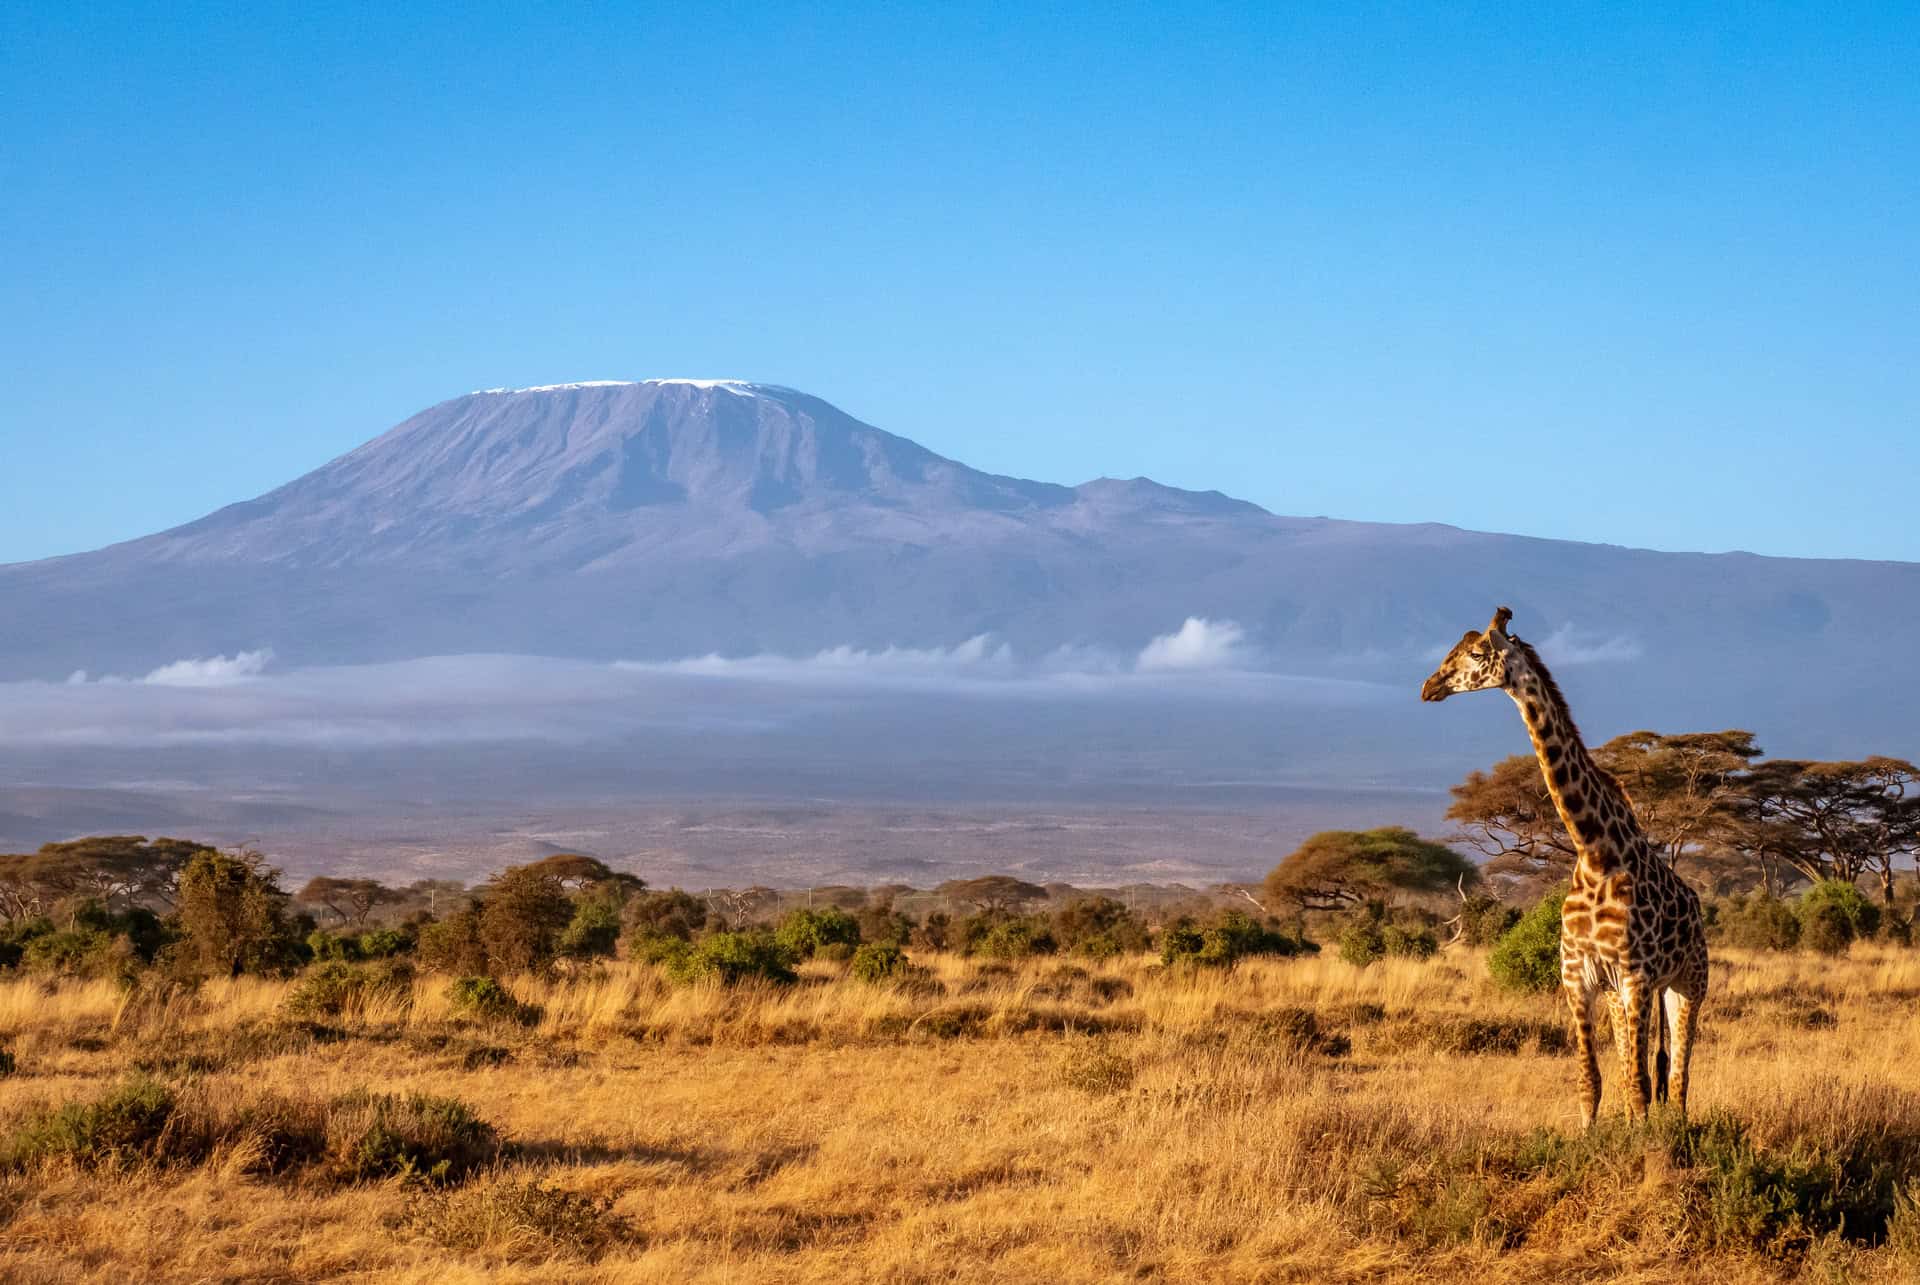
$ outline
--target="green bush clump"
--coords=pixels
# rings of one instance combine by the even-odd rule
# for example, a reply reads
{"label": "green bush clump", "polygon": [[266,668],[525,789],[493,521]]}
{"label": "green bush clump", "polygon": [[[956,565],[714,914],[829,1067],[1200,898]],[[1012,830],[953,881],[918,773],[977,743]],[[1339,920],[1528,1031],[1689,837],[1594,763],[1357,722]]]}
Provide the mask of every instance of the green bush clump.
{"label": "green bush clump", "polygon": [[495,1129],[457,1099],[422,1094],[398,1095],[361,1091],[338,1098],[329,1107],[326,1128],[327,1159],[337,1176],[347,1181],[395,1178],[438,1185],[455,1182],[498,1157],[502,1145]]}
{"label": "green bush clump", "polygon": [[402,962],[388,961],[357,965],[337,958],[308,967],[283,1000],[283,1010],[287,1015],[304,1020],[339,1017],[353,1009],[363,1009],[370,1001],[410,999],[413,977],[412,969]]}
{"label": "green bush clump", "polygon": [[853,954],[848,974],[856,980],[872,984],[879,984],[907,978],[913,974],[915,967],[902,949],[897,944],[870,942],[860,946]]}
{"label": "green bush clump", "polygon": [[1054,953],[1058,946],[1051,934],[1049,918],[1042,914],[1022,915],[1002,910],[994,910],[967,916],[954,922],[945,928],[946,944],[964,956],[1003,960],[1012,960]]}
{"label": "green bush clump", "polygon": [[623,908],[618,896],[612,892],[598,892],[584,895],[577,901],[572,916],[557,942],[557,953],[563,957],[577,959],[610,958],[615,954],[621,931]]}
{"label": "green bush clump", "polygon": [[1801,941],[1802,925],[1791,904],[1759,889],[1743,896],[1737,895],[1716,906],[1711,928],[1718,942],[1743,949],[1784,951],[1794,949]]}
{"label": "green bush clump", "polygon": [[1483,893],[1476,893],[1465,898],[1459,919],[1460,941],[1470,947],[1491,946],[1520,920],[1522,912],[1493,896]]}
{"label": "green bush clump", "polygon": [[1222,912],[1209,924],[1200,925],[1185,916],[1164,928],[1161,939],[1161,956],[1163,964],[1208,967],[1231,967],[1242,958],[1257,955],[1289,956],[1318,952],[1318,946],[1301,938],[1294,938],[1271,926],[1258,923],[1239,910],[1230,909]]}
{"label": "green bush clump", "polygon": [[772,933],[761,930],[712,933],[664,962],[672,979],[685,984],[712,981],[729,986],[752,978],[789,984],[796,980],[791,959]]}
{"label": "green bush clump", "polygon": [[1343,928],[1339,940],[1339,955],[1342,960],[1356,967],[1364,968],[1386,957],[1428,960],[1439,951],[1439,942],[1434,933],[1424,925],[1410,925],[1386,921],[1386,907],[1376,902],[1351,919]]}
{"label": "green bush clump", "polygon": [[121,1165],[150,1154],[162,1135],[175,1109],[174,1095],[163,1083],[145,1076],[125,1080],[98,1099],[42,1110],[22,1122],[4,1144],[5,1163],[11,1168],[23,1168],[58,1158],[85,1165]]}
{"label": "green bush clump", "polygon": [[1051,933],[1062,949],[1072,954],[1093,960],[1146,952],[1150,945],[1150,936],[1145,924],[1123,903],[1110,897],[1082,897],[1052,915]]}
{"label": "green bush clump", "polygon": [[804,961],[835,947],[844,946],[849,953],[860,944],[860,924],[853,915],[842,909],[830,906],[818,910],[802,908],[794,910],[784,917],[775,932],[774,939],[790,961]]}
{"label": "green bush clump", "polygon": [[1498,984],[1510,990],[1526,992],[1546,992],[1557,988],[1560,983],[1559,945],[1561,912],[1567,890],[1561,888],[1550,893],[1524,914],[1516,924],[1500,937],[1488,959],[1488,972]]}
{"label": "green bush clump", "polygon": [[1813,885],[1801,894],[1795,908],[1801,927],[1801,943],[1824,954],[1842,954],[1854,940],[1870,938],[1879,927],[1881,910],[1848,881],[1824,880]]}
{"label": "green bush clump", "polygon": [[451,1016],[457,1020],[468,1020],[486,1023],[508,1022],[532,1026],[540,1020],[541,1012],[538,1006],[523,1003],[492,977],[470,976],[458,978],[449,984],[446,991]]}

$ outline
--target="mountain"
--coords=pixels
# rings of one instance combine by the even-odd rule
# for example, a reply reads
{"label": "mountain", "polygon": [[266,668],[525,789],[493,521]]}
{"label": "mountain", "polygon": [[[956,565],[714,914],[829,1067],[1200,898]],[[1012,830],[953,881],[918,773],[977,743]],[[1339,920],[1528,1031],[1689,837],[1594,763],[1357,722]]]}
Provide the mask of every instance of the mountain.
{"label": "mountain", "polygon": [[1275,669],[1416,683],[1428,656],[1508,602],[1519,629],[1552,640],[1567,663],[1611,664],[1623,710],[1651,709],[1665,723],[1766,717],[1822,746],[1868,735],[1890,751],[1920,723],[1910,656],[1920,621],[1920,564],[1654,552],[1459,530],[1278,516],[1227,496],[1112,478],[1069,486],[985,474],[848,416],[824,400],[783,387],[734,381],[652,380],[486,390],[438,404],[301,479],[173,530],[89,553],[0,567],[0,680],[58,679],[75,670],[136,675],[176,660],[271,647],[278,666],[332,665],[454,653],[509,652],[598,659],[808,653],[831,647],[943,646],[987,632],[1025,656],[1073,645],[1131,653],[1191,615],[1237,621],[1259,663]]}

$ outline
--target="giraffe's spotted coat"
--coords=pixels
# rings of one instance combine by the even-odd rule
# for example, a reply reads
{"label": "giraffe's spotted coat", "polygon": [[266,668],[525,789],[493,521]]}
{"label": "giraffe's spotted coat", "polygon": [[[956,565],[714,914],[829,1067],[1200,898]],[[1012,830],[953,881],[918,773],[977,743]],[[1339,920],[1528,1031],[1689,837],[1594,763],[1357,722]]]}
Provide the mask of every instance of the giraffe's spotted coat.
{"label": "giraffe's spotted coat", "polygon": [[[1691,1049],[1699,1005],[1705,996],[1710,973],[1699,897],[1656,853],[1635,819],[1630,800],[1618,782],[1594,762],[1551,675],[1530,646],[1504,632],[1512,613],[1501,607],[1486,632],[1467,632],[1422,688],[1423,699],[1437,701],[1457,693],[1497,689],[1509,692],[1526,725],[1546,782],[1578,854],[1561,918],[1562,989],[1574,1019],[1582,1082],[1582,1123],[1591,1124],[1598,1110],[1601,1083],[1593,1046],[1593,1003],[1603,996],[1611,1012],[1629,1117],[1644,1113],[1653,1094],[1685,1108]],[[1647,1073],[1647,1045],[1651,1035],[1656,1051],[1653,1082]]]}

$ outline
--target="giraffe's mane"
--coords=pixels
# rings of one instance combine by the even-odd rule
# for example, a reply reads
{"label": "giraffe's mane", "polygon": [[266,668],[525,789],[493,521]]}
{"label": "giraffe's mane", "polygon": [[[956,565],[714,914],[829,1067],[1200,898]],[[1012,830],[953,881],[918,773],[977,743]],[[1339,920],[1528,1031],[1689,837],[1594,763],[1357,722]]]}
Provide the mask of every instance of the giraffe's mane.
{"label": "giraffe's mane", "polygon": [[[1569,706],[1551,673],[1532,646],[1523,639],[1509,635],[1508,640],[1522,651],[1528,660],[1546,693],[1564,720],[1571,734],[1584,750],[1585,741],[1574,720]],[[1586,756],[1589,773],[1620,794],[1637,826],[1638,822],[1631,795],[1617,777],[1603,766],[1587,751]]]}

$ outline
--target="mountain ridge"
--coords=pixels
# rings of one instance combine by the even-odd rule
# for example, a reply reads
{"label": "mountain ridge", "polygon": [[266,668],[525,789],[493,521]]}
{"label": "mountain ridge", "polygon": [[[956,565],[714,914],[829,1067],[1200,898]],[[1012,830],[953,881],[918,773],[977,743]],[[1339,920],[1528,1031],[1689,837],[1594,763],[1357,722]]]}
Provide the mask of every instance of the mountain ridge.
{"label": "mountain ridge", "polygon": [[1920,564],[1659,551],[1486,532],[1437,523],[1390,524],[1280,515],[1219,492],[1186,491],[1145,479],[1096,478],[1074,487],[986,473],[856,419],[810,393],[746,381],[587,381],[451,397],[285,485],[165,531],[84,554],[0,566],[0,679],[56,679],[75,670],[140,674],[177,660],[271,648],[284,665],[329,665],[483,651],[645,661],[707,654],[810,654],[831,648],[944,647],[986,632],[1026,655],[1090,645],[1129,655],[1192,616],[1236,622],[1256,664],[1292,671],[1400,680],[1436,645],[1481,622],[1496,601],[1514,606],[1522,630],[1584,640],[1572,653],[1659,662],[1616,666],[1620,684],[1711,713],[1738,697],[1804,705],[1778,676],[1818,668],[1838,692],[1858,692],[1885,720],[1914,711],[1897,640],[1920,635]]}

